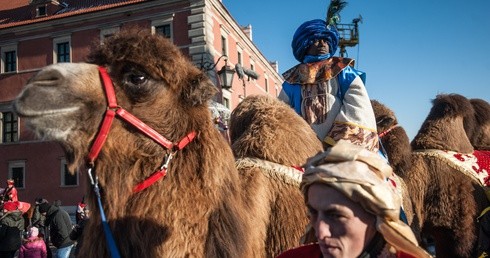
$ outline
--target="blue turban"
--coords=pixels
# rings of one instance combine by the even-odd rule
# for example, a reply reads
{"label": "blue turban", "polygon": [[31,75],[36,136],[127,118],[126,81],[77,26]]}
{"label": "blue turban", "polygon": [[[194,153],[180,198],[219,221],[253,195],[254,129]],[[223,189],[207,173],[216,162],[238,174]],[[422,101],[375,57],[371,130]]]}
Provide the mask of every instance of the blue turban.
{"label": "blue turban", "polygon": [[336,51],[338,46],[339,40],[339,36],[337,31],[333,26],[327,25],[325,21],[320,19],[315,19],[304,23],[297,29],[295,33],[291,44],[294,56],[299,62],[303,62],[306,52],[315,39],[325,39],[329,47],[329,52],[332,56]]}

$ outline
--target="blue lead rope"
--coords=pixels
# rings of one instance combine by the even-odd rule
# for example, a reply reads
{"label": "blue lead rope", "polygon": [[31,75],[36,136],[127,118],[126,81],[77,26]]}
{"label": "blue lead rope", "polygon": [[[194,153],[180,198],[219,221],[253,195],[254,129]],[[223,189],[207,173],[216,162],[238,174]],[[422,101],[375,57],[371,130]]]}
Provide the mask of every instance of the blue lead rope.
{"label": "blue lead rope", "polygon": [[102,204],[100,195],[100,191],[98,185],[98,179],[96,176],[95,181],[92,175],[92,168],[88,168],[88,174],[96,196],[101,216],[102,224],[104,231],[107,243],[109,247],[109,252],[111,257],[114,258],[119,258],[121,257],[116,244],[112,233],[108,224]]}

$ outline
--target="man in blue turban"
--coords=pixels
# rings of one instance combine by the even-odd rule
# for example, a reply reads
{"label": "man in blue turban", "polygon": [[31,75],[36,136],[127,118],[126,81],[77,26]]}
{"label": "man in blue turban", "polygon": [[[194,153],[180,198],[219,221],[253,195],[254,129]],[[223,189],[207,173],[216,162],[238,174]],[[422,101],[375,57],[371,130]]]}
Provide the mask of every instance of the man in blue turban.
{"label": "man in blue turban", "polygon": [[367,92],[364,85],[365,74],[353,68],[354,60],[348,58],[334,57],[339,43],[339,36],[335,27],[326,24],[325,20],[315,19],[304,23],[296,30],[291,44],[294,56],[300,63],[282,74],[285,79],[279,98],[287,103],[309,123],[326,146],[331,146],[341,139],[347,140],[357,145],[362,146],[371,151],[378,151],[378,141],[375,118]]}

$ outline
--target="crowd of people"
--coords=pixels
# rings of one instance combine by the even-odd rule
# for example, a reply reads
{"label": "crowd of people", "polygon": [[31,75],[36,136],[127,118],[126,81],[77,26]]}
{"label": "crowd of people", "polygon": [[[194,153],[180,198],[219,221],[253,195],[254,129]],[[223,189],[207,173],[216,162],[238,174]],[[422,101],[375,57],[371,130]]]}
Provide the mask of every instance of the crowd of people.
{"label": "crowd of people", "polygon": [[35,199],[35,203],[32,206],[28,203],[19,201],[13,180],[7,179],[7,186],[1,195],[0,226],[0,257],[5,258],[48,258],[52,257],[65,258],[76,256],[81,245],[81,238],[84,227],[89,217],[89,209],[83,200],[77,205],[76,218],[76,223],[73,223],[68,213],[61,207],[61,203],[58,199],[51,204],[45,199],[40,197]]}

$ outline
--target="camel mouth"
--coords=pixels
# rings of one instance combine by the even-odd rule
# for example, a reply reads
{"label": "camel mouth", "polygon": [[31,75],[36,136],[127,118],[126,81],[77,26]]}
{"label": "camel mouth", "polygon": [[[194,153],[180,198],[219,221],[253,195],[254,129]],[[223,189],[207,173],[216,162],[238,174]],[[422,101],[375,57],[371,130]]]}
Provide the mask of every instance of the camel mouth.
{"label": "camel mouth", "polygon": [[75,106],[73,107],[55,109],[47,110],[34,110],[28,109],[24,107],[20,107],[18,103],[14,104],[14,109],[17,114],[22,117],[28,118],[32,118],[47,117],[64,115],[68,114],[73,113],[79,110],[80,108]]}
{"label": "camel mouth", "polygon": [[77,112],[80,108],[75,106],[66,108],[62,108],[43,110],[37,110],[24,106],[23,106],[16,102],[14,105],[14,110],[19,116],[26,119],[26,125],[36,134],[39,139],[48,140],[65,140],[75,126],[72,119],[67,119],[70,114]]}

